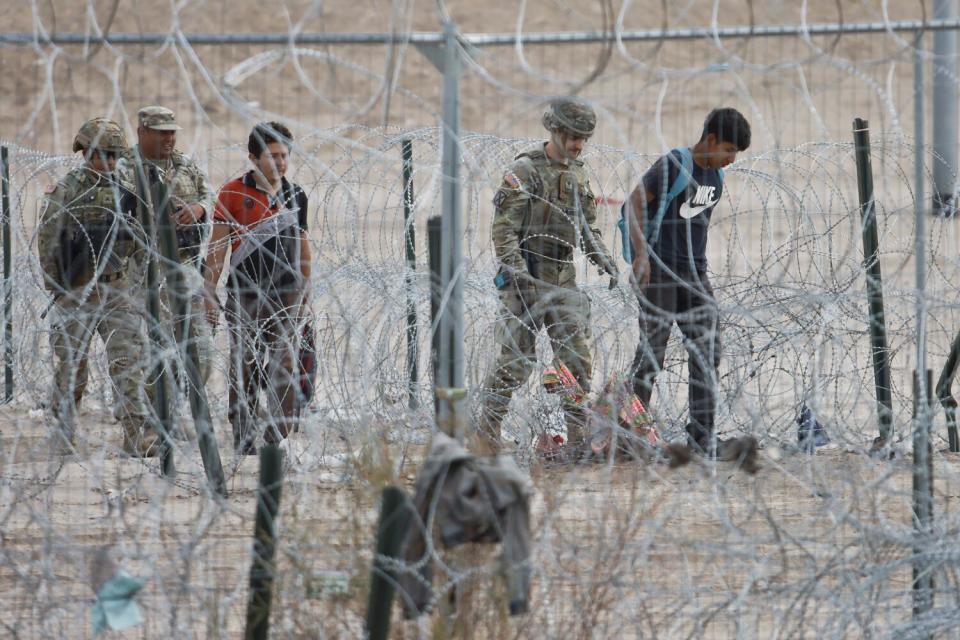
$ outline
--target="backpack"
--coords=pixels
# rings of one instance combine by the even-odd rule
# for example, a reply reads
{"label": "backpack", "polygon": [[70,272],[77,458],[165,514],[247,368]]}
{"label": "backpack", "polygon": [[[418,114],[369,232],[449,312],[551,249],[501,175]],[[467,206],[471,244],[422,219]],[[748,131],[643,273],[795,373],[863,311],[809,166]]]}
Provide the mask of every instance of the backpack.
{"label": "backpack", "polygon": [[[656,213],[644,230],[647,246],[654,246],[659,239],[660,229],[668,208],[673,200],[680,194],[684,193],[692,178],[693,166],[692,148],[684,147],[670,151],[671,161],[675,162],[674,155],[679,152],[680,158],[680,170],[668,188],[666,196],[660,198],[660,202]],[[626,200],[620,207],[620,218],[617,224],[617,228],[622,238],[622,257],[628,263],[632,263],[634,252],[629,233]],[[724,169],[718,169],[722,184],[724,176]]]}
{"label": "backpack", "polygon": [[[241,288],[271,293],[287,290],[299,284],[299,267],[297,263],[299,256],[299,209],[298,211],[298,224],[281,231],[277,236],[267,238],[254,251],[232,266],[233,271]],[[299,208],[297,197],[297,189],[290,185],[279,193],[285,208]]]}

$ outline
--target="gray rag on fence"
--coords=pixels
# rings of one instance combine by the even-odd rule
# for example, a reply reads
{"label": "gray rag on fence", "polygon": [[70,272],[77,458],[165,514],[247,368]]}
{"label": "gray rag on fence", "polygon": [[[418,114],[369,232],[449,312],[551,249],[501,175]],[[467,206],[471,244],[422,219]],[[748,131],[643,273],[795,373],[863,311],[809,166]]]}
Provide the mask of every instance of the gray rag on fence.
{"label": "gray rag on fence", "polygon": [[530,523],[529,500],[533,492],[530,480],[519,468],[511,457],[478,458],[469,453],[459,442],[443,434],[436,434],[430,452],[416,480],[415,509],[418,517],[413,518],[405,541],[403,558],[410,569],[400,572],[398,578],[400,595],[407,618],[415,618],[425,611],[432,596],[432,571],[426,535],[436,527],[441,544],[446,548],[466,543],[502,543],[501,567],[507,590],[511,615],[527,613],[530,584]]}

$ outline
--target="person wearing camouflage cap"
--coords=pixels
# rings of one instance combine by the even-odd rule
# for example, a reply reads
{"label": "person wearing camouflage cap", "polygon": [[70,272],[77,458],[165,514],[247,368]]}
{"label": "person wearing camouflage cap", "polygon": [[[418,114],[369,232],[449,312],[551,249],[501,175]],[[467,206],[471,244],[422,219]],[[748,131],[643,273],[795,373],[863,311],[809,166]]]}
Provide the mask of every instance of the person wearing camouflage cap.
{"label": "person wearing camouflage cap", "polygon": [[[170,214],[176,223],[180,259],[191,295],[187,312],[189,316],[189,339],[196,343],[201,377],[205,382],[209,376],[212,351],[212,329],[205,320],[203,297],[203,281],[201,271],[202,247],[209,234],[215,200],[215,195],[205,174],[194,161],[176,149],[177,132],[183,128],[176,122],[175,112],[161,106],[147,106],[138,110],[137,144],[127,151],[118,164],[118,169],[130,183],[137,185],[137,166],[142,166],[148,181],[162,181],[167,185],[173,204]],[[162,294],[162,305],[165,314],[169,314],[170,302],[164,287]],[[155,400],[156,388],[152,384],[146,388],[151,401]],[[171,319],[171,323],[178,328],[182,324]],[[179,377],[184,377],[182,368],[178,368]],[[184,337],[177,335],[178,342]]]}
{"label": "person wearing camouflage cap", "polygon": [[92,151],[106,152],[114,155],[114,159],[127,149],[126,137],[121,127],[115,122],[103,117],[96,117],[84,123],[73,140],[72,152],[78,152],[88,150]]}
{"label": "person wearing camouflage cap", "polygon": [[63,453],[71,451],[76,443],[75,398],[78,367],[85,359],[94,330],[104,341],[116,404],[115,414],[123,426],[123,450],[134,456],[151,456],[157,453],[158,437],[147,424],[147,412],[142,389],[145,372],[146,338],[138,292],[143,283],[138,259],[146,240],[136,216],[136,198],[131,187],[115,171],[118,156],[126,150],[127,144],[123,130],[117,123],[102,117],[84,122],[73,142],[73,151],[84,153],[85,163],[46,190],[38,231],[38,247],[45,287],[52,295],[50,340],[55,363],[51,408],[58,425],[57,441]]}
{"label": "person wearing camouflage cap", "polygon": [[584,101],[572,98],[552,100],[542,117],[542,125],[552,134],[566,133],[571,137],[586,140],[593,135],[596,125],[596,115],[591,106]]}
{"label": "person wearing camouflage cap", "polygon": [[[496,334],[496,361],[484,384],[484,397],[479,429],[482,446],[495,452],[500,450],[501,424],[514,391],[526,382],[534,366],[536,338],[541,328],[547,330],[556,359],[568,367],[583,389],[589,389],[592,375],[590,304],[588,296],[577,287],[573,255],[575,247],[581,249],[590,261],[616,281],[617,271],[596,224],[596,203],[585,166],[579,157],[596,124],[595,112],[586,102],[575,98],[561,98],[551,102],[541,120],[551,139],[518,155],[505,172],[493,202],[495,210],[491,233],[499,268],[495,281],[501,302]],[[582,407],[564,405],[568,439],[565,456],[576,461],[587,451]]]}

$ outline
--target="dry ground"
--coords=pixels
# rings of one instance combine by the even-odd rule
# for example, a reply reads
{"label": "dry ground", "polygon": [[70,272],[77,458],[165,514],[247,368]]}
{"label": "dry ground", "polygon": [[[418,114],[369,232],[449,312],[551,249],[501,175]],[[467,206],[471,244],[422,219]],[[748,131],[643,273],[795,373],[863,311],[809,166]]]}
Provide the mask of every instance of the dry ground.
{"label": "dry ground", "polygon": [[[695,464],[678,470],[627,464],[559,470],[534,468],[534,575],[530,614],[512,620],[503,615],[494,552],[482,549],[445,555],[461,581],[470,567],[482,570],[460,586],[471,595],[462,601],[459,636],[484,638],[733,637],[882,637],[910,618],[910,460],[879,462],[856,453],[826,450],[814,456],[786,455],[767,447],[759,474],[750,477],[727,464]],[[145,624],[127,637],[236,637],[243,625],[252,535],[256,459],[225,456],[230,496],[225,503],[208,498],[194,448],[178,453],[179,472],[172,484],[158,477],[156,465],[118,458],[119,428],[95,426],[102,417],[88,414],[84,456],[61,464],[45,454],[44,429],[23,415],[13,436],[4,430],[0,580],[5,585],[0,617],[11,638],[89,638],[90,560],[106,544],[123,568],[147,581],[138,599],[144,609]],[[358,638],[365,602],[378,491],[386,480],[409,486],[425,448],[422,428],[398,430],[409,439],[392,441],[386,459],[361,437],[346,447],[340,431],[312,417],[292,442],[293,460],[284,481],[279,533],[279,571],[273,627],[276,637]],[[936,454],[936,510],[945,529],[940,549],[948,550],[956,534],[957,480],[953,455]],[[436,615],[416,623],[395,623],[395,637],[445,637],[443,618]],[[951,562],[938,569],[938,605],[947,606],[955,599]],[[441,569],[435,583],[450,588]],[[229,451],[221,429],[220,449]]]}

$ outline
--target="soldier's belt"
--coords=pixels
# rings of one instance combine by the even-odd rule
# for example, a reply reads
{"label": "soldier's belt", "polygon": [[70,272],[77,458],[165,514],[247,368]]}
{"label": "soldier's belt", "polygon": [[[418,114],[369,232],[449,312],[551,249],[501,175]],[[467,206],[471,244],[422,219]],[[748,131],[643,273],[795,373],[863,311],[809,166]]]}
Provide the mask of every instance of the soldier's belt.
{"label": "soldier's belt", "polygon": [[558,262],[571,262],[573,254],[573,248],[565,244],[535,244],[530,247],[530,251],[540,260],[550,260]]}

